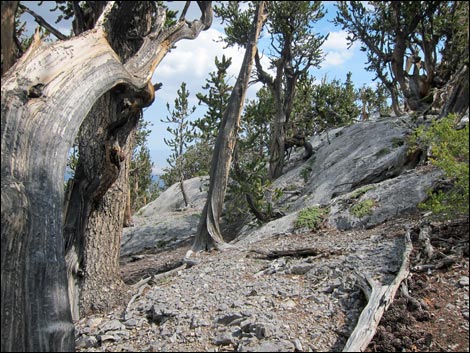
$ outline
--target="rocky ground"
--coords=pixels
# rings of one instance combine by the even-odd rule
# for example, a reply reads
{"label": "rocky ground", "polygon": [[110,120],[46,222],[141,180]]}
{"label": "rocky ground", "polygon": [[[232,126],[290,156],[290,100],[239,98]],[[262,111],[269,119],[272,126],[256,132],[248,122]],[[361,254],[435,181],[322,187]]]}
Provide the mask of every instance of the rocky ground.
{"label": "rocky ground", "polygon": [[[374,339],[368,347],[368,351],[469,351],[468,336],[469,326],[468,219],[455,223],[433,224],[431,242],[437,255],[430,266],[422,266],[422,250],[417,238],[419,221],[411,216],[386,222],[372,229],[341,231],[325,227],[315,232],[277,234],[273,237],[252,243],[241,243],[227,251],[196,254],[190,266],[182,261],[190,244],[155,254],[144,254],[123,259],[122,274],[129,287],[129,292],[117,294],[127,296],[127,304],[116,308],[111,312],[84,317],[76,323],[77,351],[341,351],[366,303],[363,293],[357,286],[354,271],[367,274],[382,284],[390,284],[400,266],[406,225],[411,226],[414,245],[412,264],[415,268],[407,280],[408,294],[400,292],[382,320]],[[272,253],[276,250],[299,250],[296,257],[288,253]]]}

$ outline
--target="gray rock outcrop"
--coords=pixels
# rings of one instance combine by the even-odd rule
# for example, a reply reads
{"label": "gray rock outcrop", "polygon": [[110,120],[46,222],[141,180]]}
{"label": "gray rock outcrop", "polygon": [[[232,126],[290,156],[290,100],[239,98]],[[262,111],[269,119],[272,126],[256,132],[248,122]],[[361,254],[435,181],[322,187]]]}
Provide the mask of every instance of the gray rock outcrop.
{"label": "gray rock outcrop", "polygon": [[[280,199],[278,203],[284,210],[291,212],[313,204],[328,204],[334,197],[344,194],[364,185],[375,183],[398,176],[404,171],[415,167],[418,161],[407,154],[406,136],[411,132],[409,117],[403,117],[399,119],[389,118],[374,122],[363,122],[328,132],[328,139],[326,133],[312,138],[311,142],[316,152],[304,163],[299,164],[276,180],[273,187],[281,190],[287,195]],[[292,197],[293,192],[298,197]]]}
{"label": "gray rock outcrop", "polygon": [[428,190],[432,188],[442,175],[440,171],[434,170],[425,172],[416,170],[382,182],[377,184],[371,184],[362,188],[364,192],[360,189],[334,199],[330,205],[329,225],[337,228],[341,230],[345,230],[362,227],[369,228],[393,218],[397,216],[401,216],[405,214],[416,212],[418,205],[426,199]]}
{"label": "gray rock outcrop", "polygon": [[170,248],[189,240],[196,232],[201,212],[204,206],[207,194],[208,186],[208,177],[197,177],[184,181],[184,186],[188,199],[189,205],[185,206],[179,183],[172,185],[155,200],[144,207],[134,217],[134,227],[124,228],[121,244],[121,256],[125,256],[137,254],[145,252],[153,252],[161,250],[165,248]]}
{"label": "gray rock outcrop", "polygon": [[[303,159],[304,150],[294,152],[285,167],[285,173],[273,182],[271,189],[282,195],[274,200],[274,207],[287,215],[261,226],[250,217],[245,220],[234,242],[249,243],[277,235],[295,231],[294,226],[298,211],[314,205],[330,208],[328,224],[341,230],[362,227],[372,227],[398,215],[411,213],[417,210],[417,205],[426,199],[428,191],[440,177],[440,172],[415,169],[421,158],[419,154],[410,155],[406,143],[407,137],[414,129],[413,117],[404,116],[397,118],[387,118],[375,121],[362,122],[328,131],[310,139],[315,154],[307,160]],[[123,237],[121,254],[125,256],[168,248],[185,242],[195,234],[201,212],[205,202],[209,182],[207,177],[197,177],[184,182],[186,192],[190,200],[190,207],[185,207],[179,184],[175,184],[161,194],[159,198],[140,210],[135,219],[135,227],[125,229]]]}

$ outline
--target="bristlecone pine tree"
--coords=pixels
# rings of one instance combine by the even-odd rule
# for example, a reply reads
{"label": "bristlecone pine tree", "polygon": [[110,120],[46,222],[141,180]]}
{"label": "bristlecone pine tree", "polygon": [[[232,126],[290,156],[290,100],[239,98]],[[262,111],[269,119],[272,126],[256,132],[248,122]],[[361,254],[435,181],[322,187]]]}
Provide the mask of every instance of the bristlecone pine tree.
{"label": "bristlecone pine tree", "polygon": [[468,94],[469,3],[461,1],[427,1],[423,2],[405,1],[371,1],[366,5],[360,1],[337,1],[338,13],[334,21],[350,33],[348,38],[351,42],[360,41],[368,59],[367,70],[374,72],[390,92],[394,113],[399,116],[403,112],[399,100],[402,95],[406,103],[405,107],[413,111],[426,112],[432,108],[441,109],[444,104],[451,104],[443,112],[442,117],[451,112],[463,113],[468,105]]}
{"label": "bristlecone pine tree", "polygon": [[[101,133],[105,143],[98,146],[92,136],[89,141],[97,150],[91,154],[102,153],[105,163],[100,175],[86,183],[81,206],[86,212],[80,215],[89,215],[95,210],[114,211],[106,206],[105,194],[125,166],[129,151],[125,129],[131,131],[139,110],[152,102],[154,91],[150,79],[155,69],[174,43],[182,39],[195,39],[201,31],[210,27],[212,20],[211,2],[198,1],[202,14],[199,20],[187,22],[182,14],[178,22],[165,27],[166,11],[153,2],[108,2],[91,28],[78,36],[52,43],[42,43],[38,35],[25,54],[2,76],[1,95],[1,200],[1,256],[2,260],[1,275],[1,351],[74,351],[74,330],[67,291],[67,278],[64,254],[64,248],[82,244],[83,257],[75,264],[87,266],[90,287],[87,296],[91,296],[105,278],[107,265],[113,273],[117,267],[115,249],[116,239],[99,238],[94,236],[107,236],[108,232],[102,226],[107,223],[98,216],[86,220],[78,216],[77,225],[94,229],[86,239],[70,239],[64,245],[62,208],[64,200],[63,179],[68,152],[83,121],[97,115],[103,108],[110,119],[103,131],[91,131],[96,135]],[[139,44],[128,51],[125,47],[133,32],[138,36],[133,40]],[[100,248],[104,242],[113,242],[104,253]],[[104,267],[94,260],[109,257]],[[83,274],[75,267],[76,279]],[[4,33],[2,10],[2,40]],[[98,290],[99,298],[106,299]]]}
{"label": "bristlecone pine tree", "polygon": [[226,108],[216,142],[213,155],[210,174],[210,183],[207,200],[201,216],[192,250],[208,250],[212,248],[222,248],[226,247],[220,228],[219,222],[221,215],[228,179],[229,172],[236,139],[245,96],[253,64],[254,57],[257,51],[257,43],[261,29],[265,20],[265,2],[263,1],[257,3],[250,33],[245,44],[246,48],[244,59],[235,85]]}

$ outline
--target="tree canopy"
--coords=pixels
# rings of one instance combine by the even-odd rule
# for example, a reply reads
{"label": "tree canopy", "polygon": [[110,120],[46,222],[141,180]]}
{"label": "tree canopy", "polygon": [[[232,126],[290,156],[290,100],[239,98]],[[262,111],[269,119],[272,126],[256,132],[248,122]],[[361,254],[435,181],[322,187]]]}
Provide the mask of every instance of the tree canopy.
{"label": "tree canopy", "polygon": [[362,50],[366,52],[368,61],[366,69],[375,73],[390,92],[395,113],[400,116],[401,112],[399,98],[403,97],[408,108],[415,111],[429,110],[431,106],[441,108],[442,100],[433,98],[433,94],[440,89],[459,71],[463,63],[461,58],[468,57],[468,4],[460,1],[436,1],[416,2],[394,1],[371,1],[366,4],[359,1],[342,1],[337,3],[338,11],[335,22],[348,31],[350,43],[361,41]]}

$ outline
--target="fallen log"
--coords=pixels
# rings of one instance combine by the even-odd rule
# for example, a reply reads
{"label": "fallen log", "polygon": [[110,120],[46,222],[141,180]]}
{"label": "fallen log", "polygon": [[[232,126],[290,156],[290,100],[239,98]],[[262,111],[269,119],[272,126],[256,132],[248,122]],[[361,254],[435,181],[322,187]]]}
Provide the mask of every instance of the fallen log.
{"label": "fallen log", "polygon": [[301,248],[297,249],[277,250],[268,251],[256,250],[251,250],[251,252],[254,252],[260,255],[255,258],[262,259],[269,259],[267,260],[276,259],[282,257],[304,257],[317,256],[321,254],[328,255],[334,255],[341,254],[341,250],[326,250],[314,248]]}
{"label": "fallen log", "polygon": [[362,274],[356,273],[357,280],[358,285],[367,297],[368,303],[362,312],[359,318],[356,326],[349,338],[342,352],[364,352],[375,334],[379,323],[384,313],[393,301],[396,293],[401,283],[409,275],[410,260],[409,258],[412,250],[412,246],[409,228],[405,235],[405,248],[403,253],[402,264],[396,276],[390,285],[381,285],[370,277]]}

